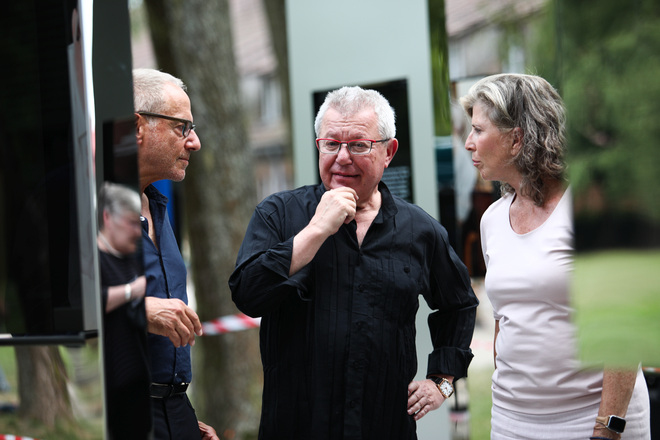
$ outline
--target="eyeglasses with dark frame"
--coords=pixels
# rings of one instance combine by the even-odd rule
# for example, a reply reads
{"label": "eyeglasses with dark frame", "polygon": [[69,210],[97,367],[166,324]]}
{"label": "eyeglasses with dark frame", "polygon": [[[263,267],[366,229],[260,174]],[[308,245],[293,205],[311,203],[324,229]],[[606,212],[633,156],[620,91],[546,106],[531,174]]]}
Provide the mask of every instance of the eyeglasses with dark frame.
{"label": "eyeglasses with dark frame", "polygon": [[184,119],[174,117],[150,112],[138,111],[137,114],[144,116],[150,117],[154,117],[179,122],[183,124],[182,133],[183,138],[187,138],[190,133],[190,131],[195,129],[196,125],[191,121]]}
{"label": "eyeglasses with dark frame", "polygon": [[338,154],[342,145],[346,145],[349,152],[354,155],[365,155],[370,153],[374,143],[387,142],[392,138],[378,140],[366,139],[357,139],[346,141],[340,141],[335,139],[319,138],[315,140],[317,147],[322,154]]}

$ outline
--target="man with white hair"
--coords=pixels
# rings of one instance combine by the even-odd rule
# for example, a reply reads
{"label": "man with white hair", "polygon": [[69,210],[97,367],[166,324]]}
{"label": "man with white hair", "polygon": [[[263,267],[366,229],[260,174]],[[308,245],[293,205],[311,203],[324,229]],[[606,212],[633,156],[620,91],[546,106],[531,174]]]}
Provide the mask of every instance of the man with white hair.
{"label": "man with white hair", "polygon": [[182,80],[166,73],[151,69],[135,69],[133,75],[138,151],[139,182],[140,186],[144,261],[147,280],[147,291],[145,299],[152,382],[150,389],[154,419],[154,439],[179,440],[196,439],[214,440],[218,439],[214,429],[198,420],[186,394],[192,375],[190,348],[194,344],[195,336],[203,334],[201,323],[194,310],[187,305],[187,271],[167,215],[167,198],[152,185],[155,181],[165,179],[180,181],[184,179],[191,155],[202,147],[194,128],[190,101]]}
{"label": "man with white hair", "polygon": [[[258,205],[249,225],[229,283],[236,306],[250,316],[261,316],[261,350],[265,381],[259,439],[314,440],[337,439],[416,439],[416,421],[443,403],[453,393],[453,380],[465,376],[472,356],[470,348],[477,303],[467,271],[450,246],[445,229],[420,208],[392,195],[381,179],[400,145],[395,137],[394,112],[385,98],[376,91],[347,86],[328,94],[315,119],[321,183],[271,195]],[[429,355],[428,380],[413,381],[417,368],[415,341],[415,317],[420,293],[435,312],[428,317],[435,351]]]}

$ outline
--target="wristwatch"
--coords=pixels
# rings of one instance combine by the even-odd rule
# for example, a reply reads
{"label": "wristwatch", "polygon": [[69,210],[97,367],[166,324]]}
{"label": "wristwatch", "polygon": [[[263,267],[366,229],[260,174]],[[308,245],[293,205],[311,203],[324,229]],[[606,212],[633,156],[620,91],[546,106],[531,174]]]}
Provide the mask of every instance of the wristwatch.
{"label": "wristwatch", "polygon": [[611,415],[607,416],[600,416],[596,417],[596,422],[601,424],[610,430],[614,432],[619,434],[623,432],[625,428],[626,422],[624,418],[619,417],[615,415]]}
{"label": "wristwatch", "polygon": [[447,399],[454,393],[454,388],[450,381],[444,378],[432,376],[430,378],[436,385],[443,396]]}

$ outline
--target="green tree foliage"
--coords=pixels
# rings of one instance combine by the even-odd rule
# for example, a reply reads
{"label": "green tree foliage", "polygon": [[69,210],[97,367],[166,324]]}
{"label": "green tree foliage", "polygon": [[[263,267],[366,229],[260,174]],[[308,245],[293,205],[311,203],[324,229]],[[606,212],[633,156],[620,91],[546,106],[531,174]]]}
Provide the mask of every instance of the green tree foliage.
{"label": "green tree foliage", "polygon": [[[656,182],[656,171],[660,161],[660,150],[656,144],[660,136],[660,125],[657,121],[660,113],[660,3],[656,0],[635,0],[615,2],[592,0],[569,1],[557,0],[549,2],[548,20],[541,32],[535,65],[544,67],[539,72],[558,86],[568,108],[570,174],[578,205],[587,211],[597,212],[604,211],[625,213],[656,222],[660,220],[660,189]],[[554,43],[555,51],[546,49]]]}
{"label": "green tree foliage", "polygon": [[434,117],[434,127],[436,136],[443,135],[449,135],[451,132],[451,117],[448,97],[449,93],[448,50],[448,40],[445,23],[445,4],[444,0],[429,0],[428,5],[429,21],[430,55],[432,74]]}

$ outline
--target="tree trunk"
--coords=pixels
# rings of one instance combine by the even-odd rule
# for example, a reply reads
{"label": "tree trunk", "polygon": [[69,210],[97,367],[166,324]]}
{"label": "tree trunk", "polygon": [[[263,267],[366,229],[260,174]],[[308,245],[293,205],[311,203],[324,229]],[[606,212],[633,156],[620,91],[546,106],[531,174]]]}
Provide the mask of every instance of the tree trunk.
{"label": "tree trunk", "polygon": [[15,349],[18,373],[19,415],[21,419],[35,420],[49,427],[54,427],[56,421],[73,421],[73,415],[67,385],[67,377],[64,364],[57,346],[16,346]]}
{"label": "tree trunk", "polygon": [[[235,263],[236,256],[255,205],[255,182],[247,133],[241,106],[240,88],[235,64],[227,0],[201,0],[175,1],[169,0],[158,17],[149,7],[150,28],[166,29],[172,46],[170,51],[156,49],[156,53],[169,53],[173,60],[171,72],[187,84],[194,118],[203,149],[193,155],[183,186],[184,191],[185,221],[191,248],[191,272],[194,281],[198,315],[202,321],[236,313],[227,282]],[[193,401],[200,420],[213,426],[221,437],[239,439],[256,438],[259,420],[262,380],[257,330],[199,338],[193,350],[194,358]],[[153,33],[155,47],[166,43]]]}

